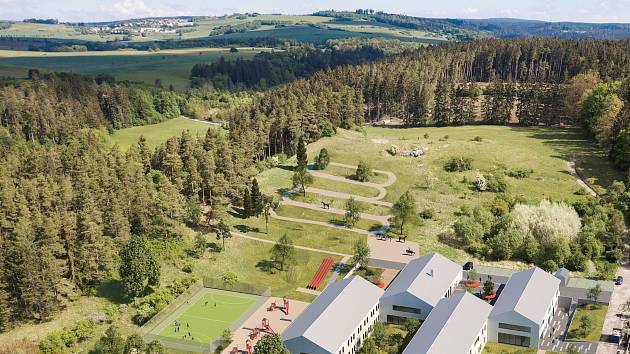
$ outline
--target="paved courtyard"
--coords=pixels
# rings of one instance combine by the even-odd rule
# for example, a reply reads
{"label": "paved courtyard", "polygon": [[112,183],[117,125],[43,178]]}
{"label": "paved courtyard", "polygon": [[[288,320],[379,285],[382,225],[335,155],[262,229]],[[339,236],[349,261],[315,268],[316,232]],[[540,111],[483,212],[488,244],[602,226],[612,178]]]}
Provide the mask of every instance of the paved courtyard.
{"label": "paved courtyard", "polygon": [[[417,243],[409,241],[405,242],[399,241],[395,238],[389,239],[379,237],[373,234],[367,236],[368,245],[370,249],[370,266],[382,268],[401,269],[409,262],[414,259],[419,257],[419,247]],[[409,249],[415,253],[412,254],[405,252]]]}
{"label": "paved courtyard", "polygon": [[[231,351],[232,347],[237,346],[241,353],[245,352],[246,341],[253,329],[257,328],[262,329],[262,319],[265,318],[269,319],[271,329],[276,333],[280,334],[285,331],[288,326],[305,310],[309,303],[294,300],[290,300],[289,315],[285,315],[281,309],[277,308],[272,311],[267,311],[271,304],[274,300],[277,306],[283,307],[283,298],[271,297],[266,301],[237,329],[233,333],[233,342],[221,354],[227,354]],[[256,339],[251,342],[253,346],[265,333],[261,332]]]}

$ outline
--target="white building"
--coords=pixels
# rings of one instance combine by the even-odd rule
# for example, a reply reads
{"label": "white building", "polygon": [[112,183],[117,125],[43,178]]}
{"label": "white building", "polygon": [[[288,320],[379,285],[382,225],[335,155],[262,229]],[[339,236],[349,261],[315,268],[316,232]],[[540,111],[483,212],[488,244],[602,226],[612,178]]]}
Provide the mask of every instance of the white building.
{"label": "white building", "polygon": [[327,287],[287,329],[282,335],[284,343],[292,354],[353,354],[358,352],[362,342],[369,336],[374,324],[379,318],[379,300],[384,291],[357,275],[334,283]]}
{"label": "white building", "polygon": [[542,336],[552,320],[558,305],[559,288],[560,280],[537,267],[513,274],[504,287],[490,314],[488,328],[490,341],[527,347],[538,348]]}
{"label": "white building", "polygon": [[488,319],[492,306],[467,292],[462,292],[441,300],[428,316],[405,349],[402,354],[480,354],[488,339],[487,325]]}
{"label": "white building", "polygon": [[381,312],[382,320],[391,323],[401,323],[407,318],[425,319],[442,298],[450,296],[462,279],[462,266],[437,253],[433,253],[416,259],[409,262],[388,287],[381,299]]}

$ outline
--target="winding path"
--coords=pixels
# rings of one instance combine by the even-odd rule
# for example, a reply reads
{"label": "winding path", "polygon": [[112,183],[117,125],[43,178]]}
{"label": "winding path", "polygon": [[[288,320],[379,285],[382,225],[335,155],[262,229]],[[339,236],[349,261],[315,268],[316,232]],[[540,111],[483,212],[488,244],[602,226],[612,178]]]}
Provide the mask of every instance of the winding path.
{"label": "winding path", "polygon": [[[312,165],[309,165],[309,172],[312,176],[350,184],[355,184],[373,188],[379,191],[378,195],[374,197],[367,197],[317,188],[307,187],[306,192],[312,193],[324,196],[346,200],[352,198],[358,201],[391,208],[394,204],[380,200],[386,196],[387,192],[385,188],[394,184],[397,179],[395,174],[389,171],[377,170],[371,170],[375,173],[384,174],[389,178],[384,183],[362,182],[351,180],[345,177],[333,175],[317,170],[313,170]],[[389,227],[389,219],[391,215],[382,216],[365,213],[360,214],[361,218],[378,222],[383,225],[380,229],[373,232],[364,229],[352,228],[327,222],[300,218],[289,217],[278,215],[273,209],[270,215],[274,219],[299,223],[316,225],[328,227],[369,235],[375,233],[385,232]],[[280,205],[292,206],[339,215],[345,215],[345,210],[333,207],[324,209],[317,205],[309,203],[291,200],[288,193],[283,196]],[[331,162],[328,165],[352,169],[356,169],[357,166]]]}
{"label": "winding path", "polygon": [[579,185],[585,189],[593,196],[597,198],[598,194],[587,184],[577,172],[575,164],[575,161],[567,161],[567,168],[569,172],[576,180]]}

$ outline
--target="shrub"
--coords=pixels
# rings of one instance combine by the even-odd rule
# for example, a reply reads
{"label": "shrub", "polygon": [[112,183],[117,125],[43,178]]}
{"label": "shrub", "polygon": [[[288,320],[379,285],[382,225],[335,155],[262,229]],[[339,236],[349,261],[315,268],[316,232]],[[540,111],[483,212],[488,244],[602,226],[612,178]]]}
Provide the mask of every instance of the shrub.
{"label": "shrub", "polygon": [[452,157],[444,164],[444,169],[449,172],[460,172],[467,171],[472,169],[472,159],[468,157]]}
{"label": "shrub", "polygon": [[395,145],[391,145],[389,149],[387,151],[390,155],[394,156],[398,155],[398,154],[400,151],[399,147]]}
{"label": "shrub", "polygon": [[516,204],[511,213],[512,221],[512,227],[524,238],[531,235],[540,242],[543,247],[552,247],[554,241],[559,239],[571,242],[575,241],[580,230],[581,226],[581,221],[576,211],[569,205],[562,203],[554,203],[544,200],[537,206],[533,206],[521,204]]}
{"label": "shrub", "polygon": [[427,133],[425,133],[424,136],[425,139],[428,139],[429,138],[429,134]]}
{"label": "shrub", "polygon": [[361,182],[365,182],[369,181],[369,177],[373,174],[366,162],[362,161],[360,161],[356,170],[355,177],[356,180]]}
{"label": "shrub", "polygon": [[486,176],[486,183],[487,187],[486,190],[491,192],[502,193],[507,191],[508,187],[507,182],[504,177],[503,175],[497,174],[490,174]]}
{"label": "shrub", "polygon": [[530,177],[533,172],[535,172],[531,169],[521,168],[515,168],[507,171],[506,174],[510,177],[518,179],[522,179]]}
{"label": "shrub", "polygon": [[482,142],[483,140],[484,139],[480,136],[475,136],[472,140],[476,142]]}
{"label": "shrub", "polygon": [[424,219],[431,219],[435,216],[434,215],[435,212],[433,208],[426,208],[420,212],[420,217]]}
{"label": "shrub", "polygon": [[315,169],[319,170],[323,170],[327,167],[330,162],[330,157],[328,152],[326,148],[322,148],[316,158],[315,165]]}
{"label": "shrub", "polygon": [[174,300],[173,296],[170,292],[163,288],[162,288],[142,298],[137,298],[134,302],[134,307],[137,309],[133,319],[136,324],[142,325]]}
{"label": "shrub", "polygon": [[553,260],[549,259],[547,260],[546,260],[540,265],[541,269],[542,269],[548,272],[552,272],[559,268],[558,267],[557,263]]}

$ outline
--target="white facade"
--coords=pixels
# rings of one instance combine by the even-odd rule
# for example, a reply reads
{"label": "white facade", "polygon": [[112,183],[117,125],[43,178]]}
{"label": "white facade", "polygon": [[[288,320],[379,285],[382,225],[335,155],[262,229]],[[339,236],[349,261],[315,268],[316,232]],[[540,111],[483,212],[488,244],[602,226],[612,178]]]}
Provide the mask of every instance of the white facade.
{"label": "white facade", "polygon": [[538,348],[545,332],[549,326],[557,309],[558,301],[560,280],[538,268],[532,269],[514,274],[507,283],[494,308],[490,315],[488,326],[489,340],[495,342],[527,347]]}
{"label": "white facade", "polygon": [[402,323],[405,318],[414,318],[422,321],[426,319],[429,314],[441,299],[451,296],[462,279],[463,274],[462,267],[441,255],[434,253],[411,261],[392,282],[381,299],[381,320],[390,323]]}
{"label": "white facade", "polygon": [[292,354],[352,354],[357,353],[363,342],[369,337],[375,323],[379,320],[380,312],[379,300],[384,291],[360,277],[356,276],[332,283],[287,329],[281,336],[285,345]]}
{"label": "white facade", "polygon": [[421,326],[403,352],[405,354],[480,354],[488,339],[488,317],[493,307],[468,292],[460,292],[450,297],[442,299],[429,315],[426,320]]}

